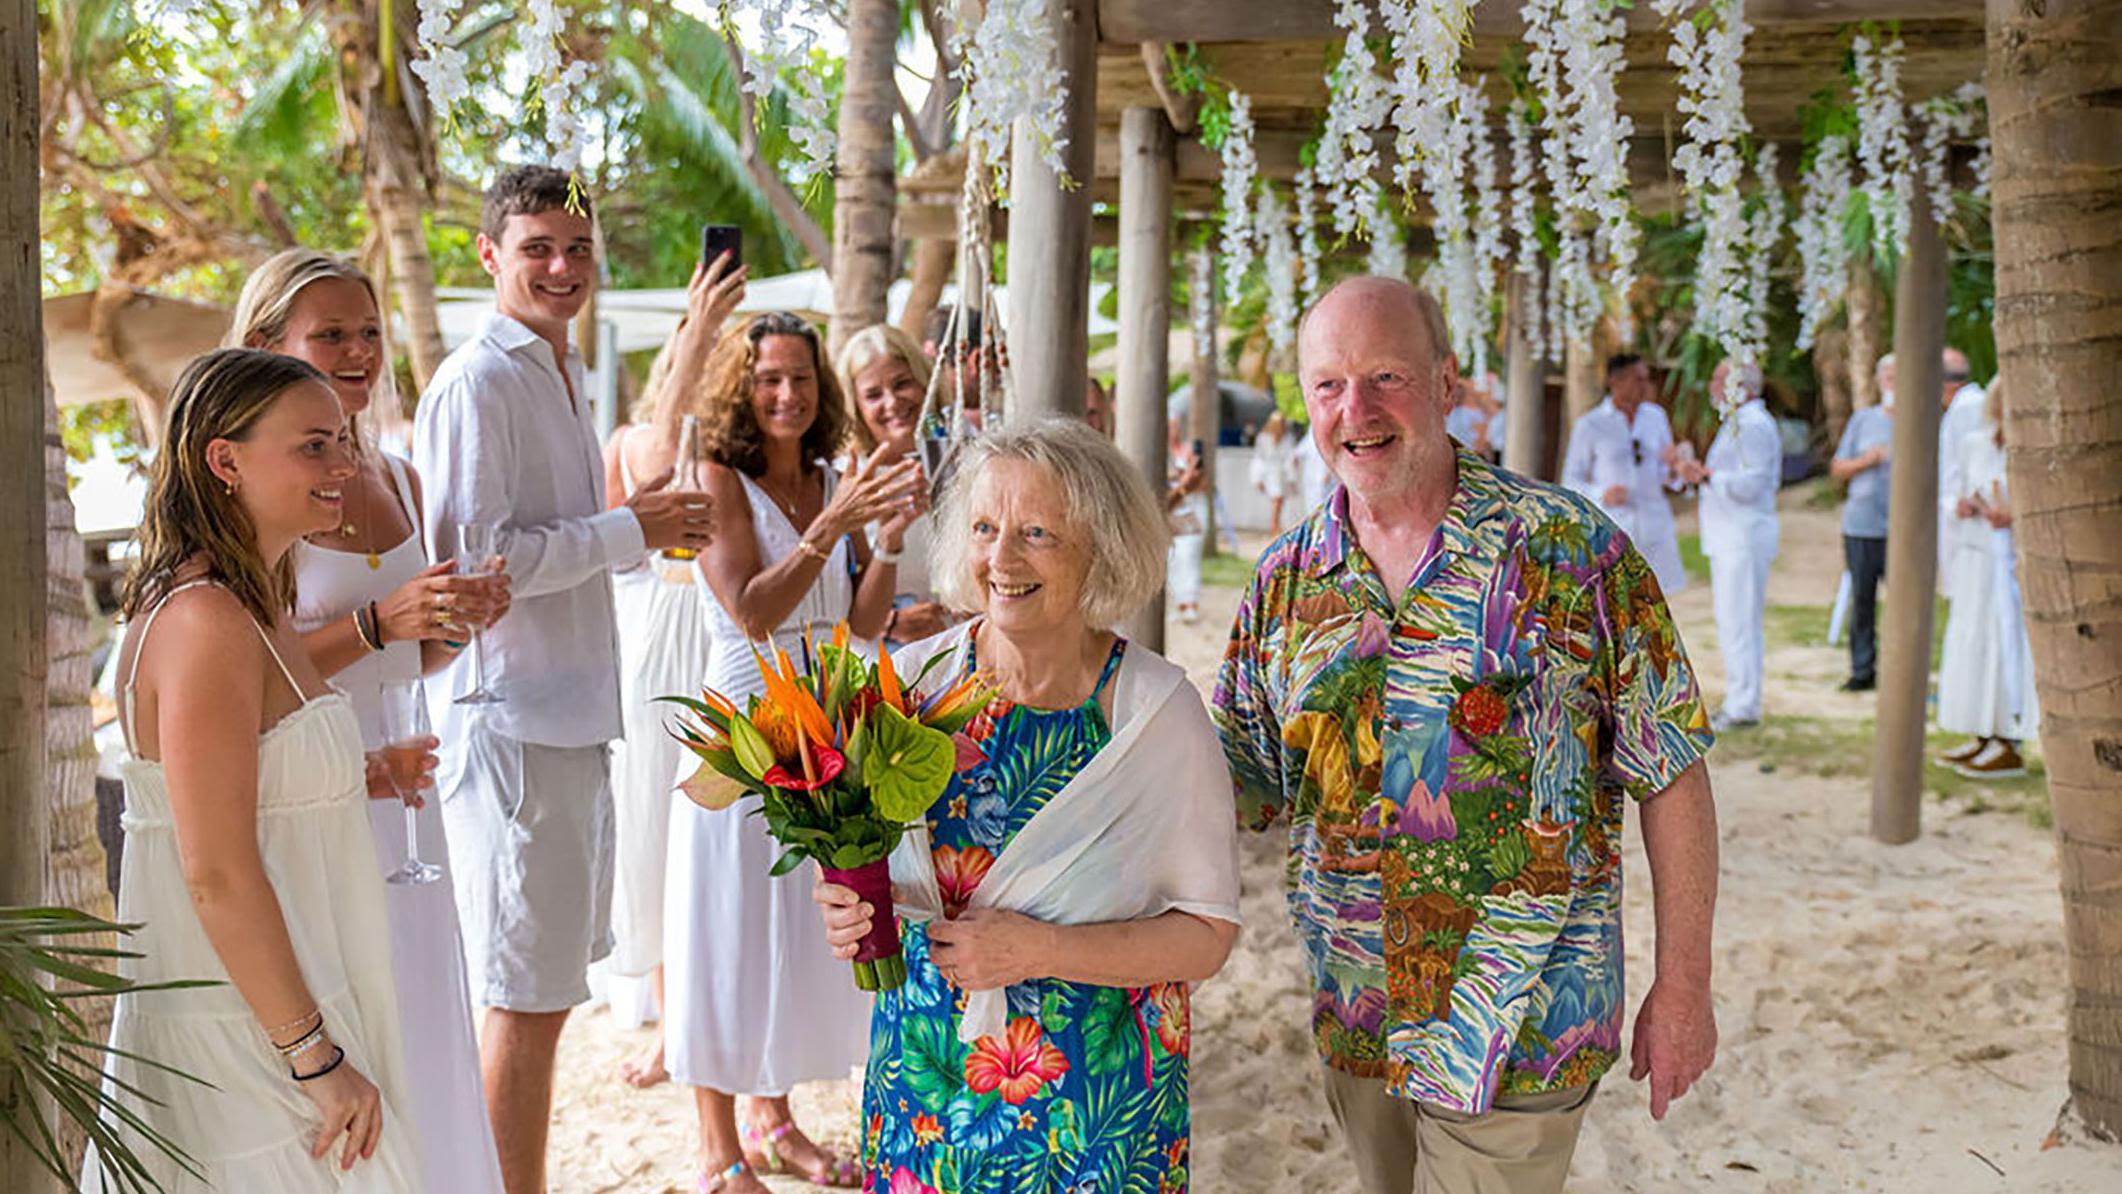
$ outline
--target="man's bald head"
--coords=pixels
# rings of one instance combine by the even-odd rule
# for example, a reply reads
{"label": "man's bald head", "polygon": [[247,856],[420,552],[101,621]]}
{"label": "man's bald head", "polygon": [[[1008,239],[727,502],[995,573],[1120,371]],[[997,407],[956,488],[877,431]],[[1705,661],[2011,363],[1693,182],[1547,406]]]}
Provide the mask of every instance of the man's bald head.
{"label": "man's bald head", "polygon": [[1341,281],[1316,301],[1300,322],[1298,334],[1298,363],[1300,376],[1307,356],[1307,346],[1315,337],[1341,335],[1354,326],[1395,328],[1418,341],[1419,359],[1433,363],[1448,352],[1448,330],[1440,303],[1428,293],[1400,279],[1361,275]]}

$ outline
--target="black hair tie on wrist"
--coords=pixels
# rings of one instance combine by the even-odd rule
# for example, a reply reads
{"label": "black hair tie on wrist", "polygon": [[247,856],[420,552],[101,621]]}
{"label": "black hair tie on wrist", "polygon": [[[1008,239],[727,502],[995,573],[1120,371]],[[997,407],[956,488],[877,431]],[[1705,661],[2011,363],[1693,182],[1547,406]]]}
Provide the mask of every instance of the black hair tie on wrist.
{"label": "black hair tie on wrist", "polygon": [[341,1066],[345,1059],[345,1052],[343,1048],[335,1045],[333,1059],[317,1070],[305,1075],[294,1073],[291,1068],[290,1075],[296,1082],[306,1082],[319,1079],[329,1074]]}

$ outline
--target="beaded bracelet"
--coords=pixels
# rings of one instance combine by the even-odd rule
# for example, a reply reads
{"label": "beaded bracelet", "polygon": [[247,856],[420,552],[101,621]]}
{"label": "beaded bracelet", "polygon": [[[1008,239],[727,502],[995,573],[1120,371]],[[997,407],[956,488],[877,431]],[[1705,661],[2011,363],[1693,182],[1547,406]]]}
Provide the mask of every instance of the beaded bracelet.
{"label": "beaded bracelet", "polygon": [[831,557],[830,552],[819,549],[806,539],[799,539],[797,546],[799,551],[816,559],[821,563],[828,563]]}
{"label": "beaded bracelet", "polygon": [[318,1023],[293,1042],[286,1045],[275,1045],[276,1050],[284,1057],[291,1060],[295,1057],[313,1048],[321,1041],[325,1040],[325,1027],[320,1015]]}
{"label": "beaded bracelet", "polygon": [[299,1074],[290,1069],[290,1077],[297,1082],[306,1082],[319,1079],[331,1073],[342,1065],[345,1059],[345,1052],[343,1048],[335,1046],[333,1059],[319,1069],[308,1074]]}

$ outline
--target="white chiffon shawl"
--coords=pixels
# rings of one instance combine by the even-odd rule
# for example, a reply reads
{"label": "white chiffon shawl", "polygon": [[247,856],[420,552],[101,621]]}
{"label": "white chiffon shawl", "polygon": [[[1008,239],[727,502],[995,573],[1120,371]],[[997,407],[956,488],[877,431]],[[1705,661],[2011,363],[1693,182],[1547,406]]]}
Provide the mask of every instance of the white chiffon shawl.
{"label": "white chiffon shawl", "polygon": [[[970,906],[1006,910],[1057,925],[1149,919],[1171,910],[1239,924],[1237,826],[1230,773],[1207,710],[1182,669],[1139,644],[1129,643],[1116,676],[1112,738],[1005,846],[971,897]],[[942,903],[926,827],[911,828],[890,860],[898,913],[912,922],[941,917]],[[931,659],[945,654],[923,689],[961,674],[973,622],[907,646],[893,656],[900,674],[910,682]],[[960,1038],[968,1043],[1006,1031],[1006,991],[971,992],[961,1019]]]}

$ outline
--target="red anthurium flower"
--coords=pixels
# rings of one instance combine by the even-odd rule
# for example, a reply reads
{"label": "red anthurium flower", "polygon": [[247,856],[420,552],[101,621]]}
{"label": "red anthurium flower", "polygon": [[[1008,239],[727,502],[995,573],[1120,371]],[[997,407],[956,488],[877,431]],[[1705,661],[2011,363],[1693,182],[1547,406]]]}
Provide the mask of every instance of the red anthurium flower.
{"label": "red anthurium flower", "polygon": [[781,788],[802,791],[812,791],[830,782],[840,774],[845,766],[845,757],[839,752],[823,745],[811,745],[810,750],[811,769],[816,777],[808,778],[801,774],[792,774],[786,765],[777,765],[766,772],[762,778],[765,783]]}
{"label": "red anthurium flower", "polygon": [[1005,1041],[999,1042],[992,1036],[980,1037],[964,1063],[967,1087],[977,1093],[1000,1092],[1005,1101],[1019,1106],[1050,1082],[1068,1073],[1068,1060],[1058,1049],[1045,1042],[1038,1021],[1021,1017],[1010,1022]]}

